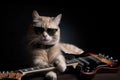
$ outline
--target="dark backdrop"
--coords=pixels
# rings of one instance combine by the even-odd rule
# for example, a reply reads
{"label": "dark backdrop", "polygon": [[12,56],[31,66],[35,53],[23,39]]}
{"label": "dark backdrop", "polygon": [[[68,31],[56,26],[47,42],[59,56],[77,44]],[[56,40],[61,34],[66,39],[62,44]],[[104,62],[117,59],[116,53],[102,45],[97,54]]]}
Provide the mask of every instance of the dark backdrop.
{"label": "dark backdrop", "polygon": [[62,42],[71,43],[81,48],[87,52],[91,52],[107,54],[114,57],[119,59],[119,53],[120,55],[119,46],[119,31],[116,24],[117,23],[115,19],[116,19],[116,10],[109,8],[100,9],[96,8],[79,8],[78,6],[74,6],[73,8],[73,5],[65,6],[67,4],[61,5],[56,5],[58,4],[52,5],[42,5],[38,3],[34,4],[30,3],[32,4],[26,5],[27,4],[22,5],[18,4],[18,5],[10,4],[6,6],[8,8],[4,8],[2,12],[4,15],[5,16],[1,15],[3,23],[3,25],[1,25],[2,38],[1,46],[1,50],[2,50],[0,54],[1,54],[0,59],[1,64],[0,65],[0,70],[15,70],[21,68],[23,68],[29,66],[28,63],[28,54],[26,50],[26,32],[27,28],[31,22],[32,20],[32,12],[34,9],[38,11],[40,15],[51,16],[56,16],[60,13],[62,13],[62,19],[60,24],[61,32],[61,40]]}

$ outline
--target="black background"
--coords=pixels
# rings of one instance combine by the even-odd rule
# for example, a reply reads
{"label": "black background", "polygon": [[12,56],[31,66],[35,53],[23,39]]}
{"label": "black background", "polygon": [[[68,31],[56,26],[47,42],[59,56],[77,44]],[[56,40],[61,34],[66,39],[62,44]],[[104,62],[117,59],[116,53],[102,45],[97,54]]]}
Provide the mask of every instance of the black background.
{"label": "black background", "polygon": [[21,68],[28,67],[28,54],[26,50],[26,32],[27,28],[30,24],[32,21],[32,12],[33,10],[37,10],[40,15],[45,16],[56,16],[61,13],[62,15],[62,19],[60,24],[61,32],[61,40],[62,42],[71,43],[81,48],[87,52],[91,52],[107,54],[114,57],[118,59],[120,58],[119,55],[120,54],[119,47],[119,33],[117,17],[118,11],[116,8],[107,7],[103,8],[80,8],[78,4],[72,4],[72,5],[68,3],[59,4],[57,4],[61,2],[57,2],[52,4],[44,4],[41,2],[34,2],[30,3],[11,3],[3,6],[1,18],[2,21],[1,28],[2,35],[1,40],[2,38],[1,45],[0,62],[1,62],[0,66],[0,70],[15,70]]}

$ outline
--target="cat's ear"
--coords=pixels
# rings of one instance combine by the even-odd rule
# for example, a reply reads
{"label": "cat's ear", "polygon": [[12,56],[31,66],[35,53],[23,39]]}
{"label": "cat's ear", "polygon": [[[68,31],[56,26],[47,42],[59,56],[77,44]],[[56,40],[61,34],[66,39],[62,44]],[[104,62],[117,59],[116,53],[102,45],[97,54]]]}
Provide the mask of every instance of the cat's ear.
{"label": "cat's ear", "polygon": [[57,15],[54,19],[54,21],[58,26],[62,17],[62,14]]}
{"label": "cat's ear", "polygon": [[33,20],[35,20],[39,18],[40,17],[37,11],[35,9],[32,14]]}

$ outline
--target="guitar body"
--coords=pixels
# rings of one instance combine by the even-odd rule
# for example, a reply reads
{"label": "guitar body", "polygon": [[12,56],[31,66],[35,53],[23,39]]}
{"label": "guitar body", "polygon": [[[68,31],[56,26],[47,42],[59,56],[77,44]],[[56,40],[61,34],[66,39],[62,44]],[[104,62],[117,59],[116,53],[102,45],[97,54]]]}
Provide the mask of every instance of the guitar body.
{"label": "guitar body", "polygon": [[106,56],[102,54],[88,53],[84,58],[84,60],[80,59],[81,63],[85,64],[81,66],[81,64],[77,65],[76,70],[80,72],[78,73],[86,76],[91,76],[96,74],[97,73],[112,73],[117,72],[119,68],[117,67],[119,67],[118,60],[115,60],[111,57]]}
{"label": "guitar body", "polygon": [[[79,76],[80,75],[89,77],[90,76],[94,76],[96,73],[101,72],[117,72],[118,70],[118,60],[113,58],[113,57],[106,56],[102,54],[88,53],[87,55],[83,56],[80,57],[80,56],[76,58],[77,57],[67,60],[66,58],[66,63],[68,67],[68,68],[70,67],[72,67],[72,69],[69,69],[71,70],[67,69],[68,70],[69,70],[68,72],[72,73]],[[54,70],[56,69],[53,64],[49,64],[51,65],[43,66],[37,66],[24,69],[20,69],[15,71],[7,72],[0,72],[0,80],[2,79],[4,80],[6,78],[10,79],[14,79],[21,80],[22,78],[23,77],[29,74],[37,73],[41,73],[42,75],[42,73],[47,71]]]}

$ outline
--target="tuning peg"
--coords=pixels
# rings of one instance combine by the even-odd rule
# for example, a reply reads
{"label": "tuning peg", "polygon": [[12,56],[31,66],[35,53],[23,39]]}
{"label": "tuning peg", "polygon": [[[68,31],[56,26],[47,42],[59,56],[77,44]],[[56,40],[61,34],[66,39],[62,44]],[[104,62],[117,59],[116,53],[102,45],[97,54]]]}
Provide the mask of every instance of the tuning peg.
{"label": "tuning peg", "polygon": [[10,73],[13,73],[13,71],[10,71]]}
{"label": "tuning peg", "polygon": [[105,55],[103,53],[102,57],[105,58]]}
{"label": "tuning peg", "polygon": [[118,62],[117,58],[115,61],[114,59],[114,62]]}
{"label": "tuning peg", "polygon": [[104,56],[100,53],[98,54],[100,58],[101,57]]}
{"label": "tuning peg", "polygon": [[1,72],[4,74],[5,72],[6,71]]}
{"label": "tuning peg", "polygon": [[100,58],[101,57],[105,58],[105,55],[100,53],[98,54]]}
{"label": "tuning peg", "polygon": [[113,60],[113,57],[110,57],[110,60]]}
{"label": "tuning peg", "polygon": [[109,57],[108,59],[109,61],[113,61],[113,57]]}
{"label": "tuning peg", "polygon": [[10,71],[5,72],[8,74],[9,72]]}
{"label": "tuning peg", "polygon": [[100,55],[101,55],[101,53],[97,54]]}
{"label": "tuning peg", "polygon": [[104,57],[107,59],[110,57],[108,55]]}

